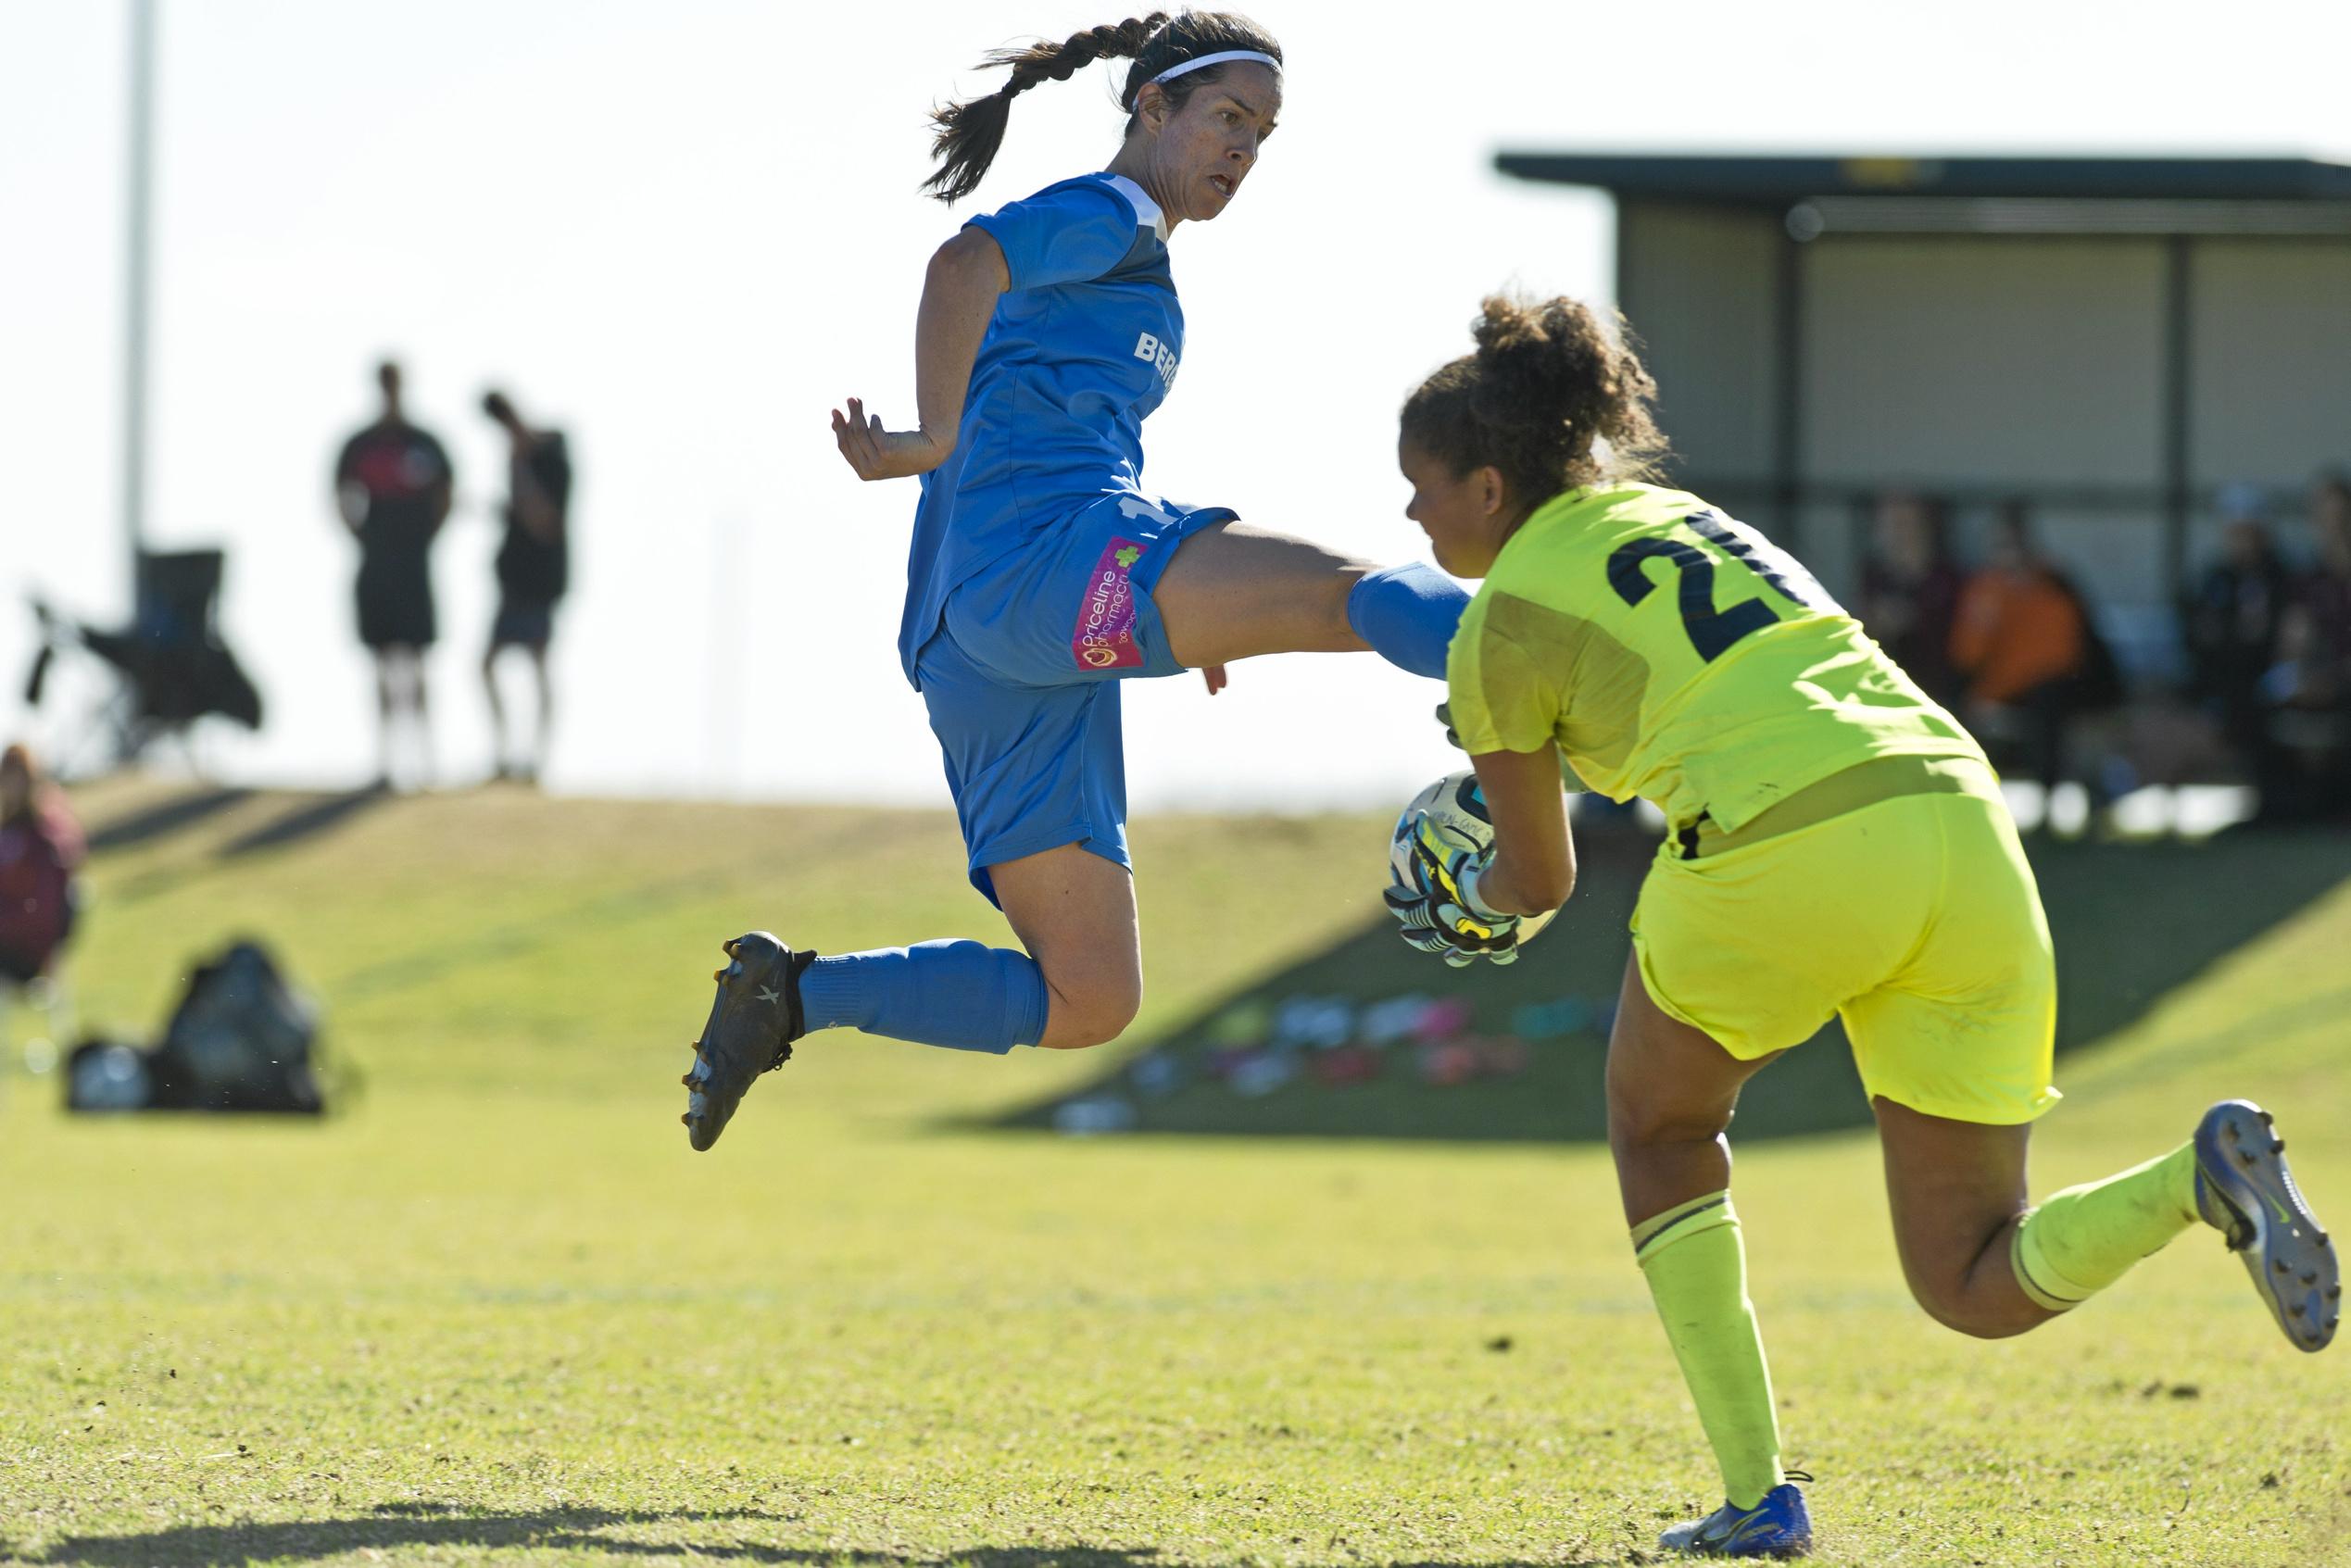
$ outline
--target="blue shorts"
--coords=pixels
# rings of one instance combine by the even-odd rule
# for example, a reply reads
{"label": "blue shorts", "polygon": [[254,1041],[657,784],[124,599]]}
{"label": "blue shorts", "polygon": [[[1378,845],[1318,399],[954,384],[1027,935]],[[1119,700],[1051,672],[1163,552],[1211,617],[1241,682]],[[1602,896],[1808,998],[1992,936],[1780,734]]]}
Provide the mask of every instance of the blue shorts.
{"label": "blue shorts", "polygon": [[970,878],[981,894],[997,901],[987,867],[1073,843],[1120,865],[1128,866],[1119,679],[1179,673],[1150,591],[1184,539],[1206,527],[1234,520],[1233,511],[1113,495],[1074,514],[1026,548],[988,566],[959,585],[947,602],[942,624],[919,653],[916,671],[967,847]]}

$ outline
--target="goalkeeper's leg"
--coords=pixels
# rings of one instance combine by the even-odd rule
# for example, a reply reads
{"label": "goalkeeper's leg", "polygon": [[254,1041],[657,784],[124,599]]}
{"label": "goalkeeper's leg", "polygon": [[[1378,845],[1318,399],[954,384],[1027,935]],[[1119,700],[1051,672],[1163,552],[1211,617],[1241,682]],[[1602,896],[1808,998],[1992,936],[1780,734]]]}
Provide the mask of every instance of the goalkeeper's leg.
{"label": "goalkeeper's leg", "polygon": [[1707,1035],[1666,1014],[1650,996],[1635,964],[1628,966],[1610,1048],[1607,1078],[1610,1137],[1633,1246],[1722,1475],[1728,1510],[1666,1541],[1676,1548],[1707,1547],[1716,1535],[1739,1534],[1764,1555],[1801,1549],[1810,1532],[1784,1470],[1770,1381],[1753,1305],[1747,1296],[1743,1239],[1729,1191],[1730,1160],[1725,1135],[1741,1085],[1772,1058],[1737,1060]]}
{"label": "goalkeeper's leg", "polygon": [[1959,1331],[1989,1338],[2022,1333],[2080,1305],[2199,1222],[2211,1225],[2243,1259],[2264,1305],[2291,1341],[2306,1351],[2325,1348],[2336,1330],[2341,1290],[2332,1247],[2290,1173],[2268,1116],[2245,1101],[2225,1101],[2211,1108],[2189,1140],[2131,1169],[2056,1193],[2033,1207],[2027,1201],[2027,1126],[1985,1125],[1928,1115],[1880,1097],[1875,1100],[1898,1248],[1913,1293],[1932,1317]]}

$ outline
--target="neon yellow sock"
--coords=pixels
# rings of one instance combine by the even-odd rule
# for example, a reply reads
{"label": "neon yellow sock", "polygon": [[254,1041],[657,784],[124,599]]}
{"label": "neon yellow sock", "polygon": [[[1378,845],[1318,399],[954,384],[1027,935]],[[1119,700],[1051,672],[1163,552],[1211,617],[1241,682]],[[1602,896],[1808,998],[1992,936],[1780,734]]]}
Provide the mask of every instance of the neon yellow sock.
{"label": "neon yellow sock", "polygon": [[2056,1193],[2022,1217],[2011,1248],[2011,1263],[2024,1294],[2047,1310],[2066,1311],[2116,1281],[2139,1260],[2161,1248],[2198,1218],[2194,1189],[2195,1165],[2193,1145],[2185,1144],[2169,1153],[2107,1178]]}
{"label": "neon yellow sock", "polygon": [[1728,1191],[1703,1196],[1642,1223],[1631,1231],[1635,1251],[1722,1473],[1728,1501],[1741,1509],[1753,1507],[1783,1481],[1779,1436],[1768,1371],[1747,1286],[1743,1242]]}

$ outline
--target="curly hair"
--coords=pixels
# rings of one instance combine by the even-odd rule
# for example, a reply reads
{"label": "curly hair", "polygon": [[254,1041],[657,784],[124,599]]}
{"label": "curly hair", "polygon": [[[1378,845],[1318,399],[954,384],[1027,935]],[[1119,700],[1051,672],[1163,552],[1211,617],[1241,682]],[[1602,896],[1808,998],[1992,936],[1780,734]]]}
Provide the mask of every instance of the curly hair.
{"label": "curly hair", "polygon": [[1472,330],[1477,349],[1434,371],[1406,400],[1401,416],[1405,440],[1461,475],[1489,465],[1500,471],[1514,501],[1528,508],[1565,490],[1613,481],[1655,480],[1670,452],[1653,418],[1656,388],[1620,315],[1611,333],[1590,307],[1563,296],[1538,303],[1498,294],[1486,299]]}
{"label": "curly hair", "polygon": [[[1163,11],[1076,32],[1058,44],[1045,39],[988,53],[977,69],[1008,69],[1008,79],[995,93],[934,109],[932,155],[938,166],[923,184],[937,199],[950,204],[975,190],[998,154],[1007,127],[1012,98],[1045,81],[1063,81],[1101,58],[1132,58],[1119,102],[1129,113],[1127,130],[1132,132],[1140,90],[1163,72],[1188,60],[1226,51],[1249,50],[1282,59],[1280,45],[1266,30],[1238,13],[1184,10],[1172,16]],[[1229,67],[1220,62],[1160,85],[1172,105],[1179,108],[1194,91],[1219,79]]]}

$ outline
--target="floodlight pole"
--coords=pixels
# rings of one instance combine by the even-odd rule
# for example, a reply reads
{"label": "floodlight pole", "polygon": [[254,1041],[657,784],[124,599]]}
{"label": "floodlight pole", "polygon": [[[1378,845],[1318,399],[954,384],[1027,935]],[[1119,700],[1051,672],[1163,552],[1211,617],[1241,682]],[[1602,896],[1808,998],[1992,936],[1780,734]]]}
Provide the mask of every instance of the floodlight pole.
{"label": "floodlight pole", "polygon": [[156,0],[130,0],[129,157],[126,250],[126,302],[123,433],[123,487],[124,530],[131,557],[134,616],[138,561],[145,545],[145,514],[153,148]]}

